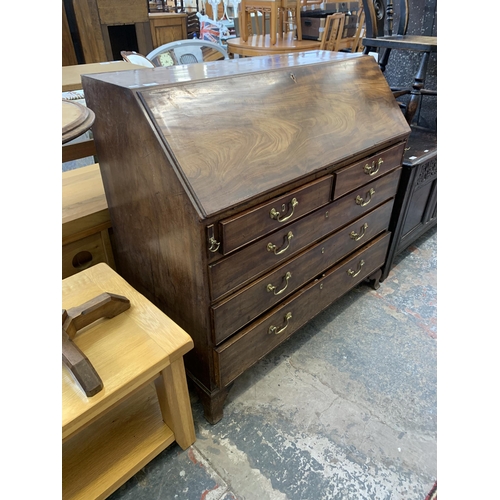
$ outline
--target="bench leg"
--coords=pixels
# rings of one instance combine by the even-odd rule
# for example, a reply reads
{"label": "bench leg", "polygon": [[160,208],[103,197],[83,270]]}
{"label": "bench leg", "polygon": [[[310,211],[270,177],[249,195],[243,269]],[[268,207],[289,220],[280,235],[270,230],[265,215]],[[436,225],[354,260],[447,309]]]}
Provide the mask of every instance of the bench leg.
{"label": "bench leg", "polygon": [[164,420],[174,433],[176,441],[182,449],[186,449],[196,441],[192,412],[187,384],[183,358],[181,357],[163,370],[155,380],[155,385],[162,414]]}

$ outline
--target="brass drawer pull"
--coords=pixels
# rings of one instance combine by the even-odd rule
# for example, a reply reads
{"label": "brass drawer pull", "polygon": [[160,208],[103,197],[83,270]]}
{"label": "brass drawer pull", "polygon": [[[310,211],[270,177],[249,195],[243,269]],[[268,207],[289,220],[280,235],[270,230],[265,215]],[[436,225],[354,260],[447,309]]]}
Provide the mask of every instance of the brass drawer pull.
{"label": "brass drawer pull", "polygon": [[292,276],[293,275],[289,272],[288,271],[285,275],[284,279],[286,283],[284,287],[280,290],[276,292],[276,288],[273,284],[268,284],[266,288],[268,293],[272,291],[274,295],[279,295],[285,291],[288,286],[289,280]]}
{"label": "brass drawer pull", "polygon": [[351,232],[349,236],[350,236],[350,238],[356,241],[359,241],[365,234],[367,227],[368,229],[368,225],[369,224],[365,223],[361,226],[361,231],[359,234],[354,231]]}
{"label": "brass drawer pull", "polygon": [[276,335],[278,335],[285,331],[288,326],[289,322],[292,318],[292,314],[293,313],[289,312],[285,315],[284,320],[285,318],[285,325],[280,329],[278,331],[276,326],[270,326],[268,330],[268,334],[272,334],[273,333]]}
{"label": "brass drawer pull", "polygon": [[365,264],[364,260],[361,260],[358,265],[358,270],[356,271],[354,271],[350,269],[346,272],[353,278],[355,278],[361,271],[362,266]]}
{"label": "brass drawer pull", "polygon": [[[275,219],[279,222],[285,222],[291,218],[293,216],[295,207],[299,204],[298,200],[295,198],[293,198],[290,203],[291,205],[291,213],[285,217],[281,218],[281,213],[274,208],[273,207],[270,211],[270,217],[271,219]],[[283,203],[282,209],[284,212],[285,206]]]}
{"label": "brass drawer pull", "polygon": [[369,204],[373,195],[375,194],[375,190],[372,188],[367,192],[366,197],[366,202],[362,197],[358,195],[356,198],[356,204],[357,204],[363,207]]}
{"label": "brass drawer pull", "polygon": [[285,237],[284,239],[288,241],[287,245],[283,248],[281,250],[277,251],[278,247],[272,243],[268,243],[267,248],[268,251],[272,251],[275,255],[279,255],[283,253],[289,248],[291,239],[293,238],[293,234],[290,230]]}
{"label": "brass drawer pull", "polygon": [[376,174],[379,170],[383,162],[382,158],[380,158],[377,163],[377,165],[375,165],[375,160],[372,161],[371,167],[368,163],[364,166],[364,170],[365,174],[372,176]]}
{"label": "brass drawer pull", "polygon": [[215,252],[219,249],[220,245],[220,242],[217,242],[214,237],[210,237],[209,240],[209,245],[210,243],[209,250],[211,252]]}

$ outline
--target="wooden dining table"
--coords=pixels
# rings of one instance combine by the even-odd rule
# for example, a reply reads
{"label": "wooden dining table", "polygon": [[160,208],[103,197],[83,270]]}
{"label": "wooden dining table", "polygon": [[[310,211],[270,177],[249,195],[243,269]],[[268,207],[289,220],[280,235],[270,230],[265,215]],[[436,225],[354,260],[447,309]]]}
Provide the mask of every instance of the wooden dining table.
{"label": "wooden dining table", "polygon": [[127,70],[138,69],[149,69],[144,66],[132,64],[125,61],[107,61],[109,62],[104,62],[66,66],[62,66],[62,91],[64,92],[82,89],[81,76],[84,74],[92,74]]}
{"label": "wooden dining table", "polygon": [[270,55],[309,51],[319,49],[321,41],[315,40],[296,40],[292,31],[281,37],[279,35],[275,44],[271,44],[270,35],[251,35],[245,43],[240,37],[227,40],[227,48],[229,53],[235,57],[244,56],[242,57]]}

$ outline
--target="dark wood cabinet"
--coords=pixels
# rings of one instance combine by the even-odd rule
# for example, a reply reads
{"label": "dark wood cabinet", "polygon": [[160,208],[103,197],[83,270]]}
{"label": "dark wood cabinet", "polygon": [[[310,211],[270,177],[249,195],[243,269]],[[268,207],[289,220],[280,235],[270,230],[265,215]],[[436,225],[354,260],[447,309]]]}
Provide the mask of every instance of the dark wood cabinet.
{"label": "dark wood cabinet", "polygon": [[385,280],[394,264],[395,258],[427,231],[437,224],[437,135],[435,131],[413,126],[404,154],[401,178],[397,194],[390,228],[392,233],[391,241],[380,281]]}
{"label": "dark wood cabinet", "polygon": [[97,114],[93,129],[114,235],[114,254],[118,272],[190,334],[196,347],[185,357],[187,372],[200,394],[208,421],[215,423],[222,417],[225,398],[232,381],[348,290],[367,279],[377,286],[386,257],[390,236],[389,225],[400,177],[403,154],[410,129],[373,57],[311,50],[306,53],[248,58],[149,70],[83,76],[87,104]]}

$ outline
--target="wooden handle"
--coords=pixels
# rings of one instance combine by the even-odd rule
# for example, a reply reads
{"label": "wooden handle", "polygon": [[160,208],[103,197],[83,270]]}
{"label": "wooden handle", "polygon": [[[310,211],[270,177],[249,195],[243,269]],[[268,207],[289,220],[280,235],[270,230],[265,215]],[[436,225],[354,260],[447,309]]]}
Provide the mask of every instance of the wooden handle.
{"label": "wooden handle", "polygon": [[65,316],[65,311],[63,311],[63,328],[72,340],[75,336],[77,331],[89,325],[98,319],[103,317],[110,318],[114,317],[130,308],[130,301],[126,297],[106,292],[78,306],[67,310]]}
{"label": "wooden handle", "polygon": [[103,389],[103,384],[101,379],[88,359],[83,353],[69,337],[63,328],[62,333],[62,359],[65,365],[69,368],[84,391],[87,397],[92,397]]}

